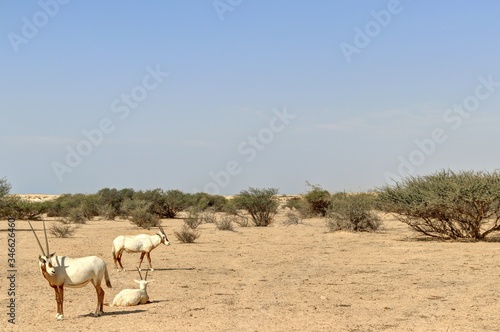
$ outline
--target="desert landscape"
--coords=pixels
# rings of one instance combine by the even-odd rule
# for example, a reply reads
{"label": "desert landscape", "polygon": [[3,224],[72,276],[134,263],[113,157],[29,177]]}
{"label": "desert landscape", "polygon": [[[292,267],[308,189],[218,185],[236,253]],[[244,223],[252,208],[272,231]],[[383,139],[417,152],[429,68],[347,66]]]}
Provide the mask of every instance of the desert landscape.
{"label": "desert landscape", "polygon": [[[148,288],[151,303],[132,307],[109,307],[114,297],[121,289],[137,287],[132,279],[139,279],[136,267],[140,254],[123,254],[124,273],[115,270],[111,254],[111,244],[116,235],[148,233],[153,234],[155,230],[145,231],[126,221],[95,220],[81,226],[72,238],[56,238],[49,235],[50,250],[59,255],[74,256],[98,255],[106,261],[113,289],[106,288],[104,315],[96,319],[91,314],[96,306],[96,294],[92,285],[65,290],[65,320],[55,320],[56,306],[54,292],[38,270],[37,259],[40,250],[26,221],[16,220],[16,325],[8,324],[7,268],[3,267],[1,301],[4,312],[2,324],[6,331],[151,331],[155,330],[186,331],[500,331],[497,294],[500,289],[498,281],[500,266],[496,253],[499,247],[498,242],[454,242],[429,240],[420,237],[390,215],[382,215],[383,225],[380,231],[372,233],[327,232],[324,220],[319,218],[305,219],[298,225],[283,225],[283,211],[269,227],[235,227],[234,231],[218,231],[213,224],[202,224],[197,229],[201,235],[193,244],[182,244],[172,232],[181,229],[183,219],[163,219],[162,224],[172,245],[158,247],[151,253],[154,272],[149,272],[148,279],[153,281]],[[7,262],[7,221],[3,221],[0,237],[4,254],[3,262]],[[43,236],[42,222],[34,221],[34,226],[39,236]],[[53,221],[47,217],[47,227]]]}

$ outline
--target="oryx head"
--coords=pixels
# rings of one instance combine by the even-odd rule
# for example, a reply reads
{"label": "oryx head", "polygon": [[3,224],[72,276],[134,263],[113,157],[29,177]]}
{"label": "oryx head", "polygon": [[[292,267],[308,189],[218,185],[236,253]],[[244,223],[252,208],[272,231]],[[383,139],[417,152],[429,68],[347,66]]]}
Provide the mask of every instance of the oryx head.
{"label": "oryx head", "polygon": [[146,289],[147,285],[152,282],[155,280],[151,280],[147,281],[147,277],[148,273],[149,270],[146,270],[146,274],[144,279],[143,280],[142,275],[138,267],[137,269],[138,271],[140,276],[140,280],[138,280],[134,279],[135,282],[139,284],[139,288],[142,289]]}
{"label": "oryx head", "polygon": [[160,235],[161,243],[168,246],[170,244],[167,237],[166,233],[164,231],[163,227],[160,225],[158,225],[158,226],[160,230],[157,234],[159,237]]}
{"label": "oryx head", "polygon": [[45,252],[36,233],[33,228],[29,220],[28,221],[28,222],[30,226],[42,252],[42,255],[39,255],[39,268],[42,273],[46,272],[50,275],[54,275],[56,271],[55,270],[54,266],[52,264],[51,259],[54,255],[55,253],[50,254],[48,241],[45,224],[44,220],[42,221],[43,223],[44,233],[46,245],[46,249],[47,251]]}

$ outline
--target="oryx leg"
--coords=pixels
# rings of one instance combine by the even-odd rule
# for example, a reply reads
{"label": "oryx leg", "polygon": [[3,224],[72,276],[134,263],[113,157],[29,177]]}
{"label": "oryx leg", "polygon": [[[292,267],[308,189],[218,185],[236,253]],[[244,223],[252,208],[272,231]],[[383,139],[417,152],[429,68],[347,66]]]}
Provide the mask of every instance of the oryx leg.
{"label": "oryx leg", "polygon": [[152,267],[151,261],[150,252],[147,252],[147,257],[149,265],[149,269],[152,271],[154,271],[154,269]]}
{"label": "oryx leg", "polygon": [[61,320],[64,318],[63,313],[63,309],[64,291],[64,287],[62,286],[53,286],[55,293],[56,300],[57,306],[57,312],[56,316],[55,316],[57,320]]}
{"label": "oryx leg", "polygon": [[124,270],[124,268],[121,261],[124,250],[125,249],[122,249],[118,251],[117,256],[117,260],[120,267],[123,272]]}
{"label": "oryx leg", "polygon": [[97,304],[96,309],[94,315],[96,317],[101,316],[101,315],[103,312],[103,307],[104,295],[105,293],[103,289],[100,285],[101,284],[94,284],[93,280],[92,282],[96,290],[97,298]]}
{"label": "oryx leg", "polygon": [[113,253],[113,261],[116,269],[119,271],[119,268],[117,263],[119,255],[119,252],[115,253],[114,251]]}
{"label": "oryx leg", "polygon": [[141,270],[141,266],[144,256],[146,253],[144,252],[142,252],[140,257],[139,266],[138,268],[140,272]]}

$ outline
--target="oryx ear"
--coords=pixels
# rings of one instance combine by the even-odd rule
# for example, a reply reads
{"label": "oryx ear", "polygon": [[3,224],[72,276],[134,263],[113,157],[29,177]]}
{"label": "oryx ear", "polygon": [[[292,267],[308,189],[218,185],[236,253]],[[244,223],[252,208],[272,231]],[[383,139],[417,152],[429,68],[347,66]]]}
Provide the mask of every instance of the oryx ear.
{"label": "oryx ear", "polygon": [[52,258],[55,254],[55,252],[51,254],[47,257],[49,258]]}
{"label": "oryx ear", "polygon": [[134,282],[139,283],[141,282],[139,281],[134,279]]}

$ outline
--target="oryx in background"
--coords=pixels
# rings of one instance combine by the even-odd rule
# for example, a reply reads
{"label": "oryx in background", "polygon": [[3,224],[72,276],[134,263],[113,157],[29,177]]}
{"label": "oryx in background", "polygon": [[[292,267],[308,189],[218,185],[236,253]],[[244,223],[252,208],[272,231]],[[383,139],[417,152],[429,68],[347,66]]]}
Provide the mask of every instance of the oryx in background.
{"label": "oryx in background", "polygon": [[78,258],[72,258],[65,256],[54,256],[55,253],[50,254],[48,240],[44,220],[43,224],[46,246],[46,253],[44,250],[37,235],[30,222],[28,221],[42,252],[39,256],[39,268],[42,274],[49,284],[54,290],[57,304],[57,312],[56,317],[58,321],[64,318],[63,313],[64,287],[76,288],[82,287],[91,282],[95,288],[97,295],[97,305],[94,316],[100,316],[103,312],[104,291],[101,285],[102,279],[104,276],[107,287],[112,288],[107,270],[106,263],[102,259],[96,256],[90,256]]}
{"label": "oryx in background", "polygon": [[141,234],[134,236],[119,236],[114,239],[112,249],[112,253],[115,266],[119,272],[124,270],[121,260],[123,252],[134,253],[141,252],[138,270],[141,271],[141,265],[144,257],[146,254],[148,261],[150,270],[153,271],[151,261],[150,252],[162,243],[167,246],[170,244],[162,226],[159,224],[159,232],[154,235]]}

